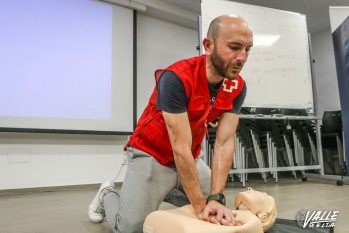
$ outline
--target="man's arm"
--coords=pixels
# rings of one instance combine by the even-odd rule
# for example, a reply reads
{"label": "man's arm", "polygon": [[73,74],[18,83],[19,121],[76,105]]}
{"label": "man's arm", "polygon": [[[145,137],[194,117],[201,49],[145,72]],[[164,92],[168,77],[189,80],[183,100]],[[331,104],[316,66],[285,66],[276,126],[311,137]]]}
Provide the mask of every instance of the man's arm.
{"label": "man's arm", "polygon": [[232,165],[235,146],[235,133],[238,125],[239,119],[238,115],[230,112],[225,112],[221,117],[219,123],[216,134],[216,138],[214,146],[214,152],[212,164],[211,190],[211,194],[219,193],[223,193],[227,179],[228,173]]}
{"label": "man's arm", "polygon": [[192,136],[187,111],[187,99],[185,89],[183,84],[179,77],[173,72],[169,71],[165,71],[161,77],[158,84],[158,90],[157,107],[162,109],[163,116],[165,121],[169,136],[174,155],[174,158],[179,175],[184,189],[193,207],[198,215],[201,214],[206,205],[205,197],[201,189],[198,176],[198,172],[196,168],[193,156],[191,151],[192,141]]}
{"label": "man's arm", "polygon": [[188,117],[187,112],[174,114],[163,111],[163,116],[165,120],[171,144],[173,150],[175,163],[180,177],[181,182],[186,193],[194,209],[199,216],[205,207],[206,203],[205,197],[201,189],[199,181],[198,172],[196,168],[193,156],[191,150],[192,142],[192,138],[190,126]]}
{"label": "man's arm", "polygon": [[[214,152],[211,171],[211,194],[223,193],[225,186],[228,174],[232,164],[233,159],[235,134],[236,129],[238,124],[239,118],[237,114],[229,112],[225,112],[220,118],[216,134],[216,139],[214,147]],[[227,225],[239,225],[240,223],[236,221],[235,217],[232,211],[227,208],[216,201],[213,200],[208,202],[203,212],[203,219],[210,222]]]}

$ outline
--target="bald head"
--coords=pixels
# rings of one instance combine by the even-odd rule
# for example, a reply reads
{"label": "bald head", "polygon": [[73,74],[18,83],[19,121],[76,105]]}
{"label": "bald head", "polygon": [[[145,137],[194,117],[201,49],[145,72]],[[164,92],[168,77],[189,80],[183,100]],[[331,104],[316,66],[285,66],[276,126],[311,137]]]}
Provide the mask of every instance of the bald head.
{"label": "bald head", "polygon": [[253,34],[251,29],[245,20],[240,17],[233,15],[223,15],[214,19],[209,26],[207,37],[203,39],[203,44],[207,57],[207,62],[208,66],[207,70],[207,74],[209,74],[209,82],[214,83],[224,78],[232,80],[237,77],[248,57],[250,49],[253,45]]}
{"label": "bald head", "polygon": [[216,17],[211,23],[210,23],[207,35],[207,37],[212,38],[214,42],[216,41],[220,34],[222,30],[226,27],[230,27],[245,28],[243,29],[250,31],[252,34],[250,27],[246,21],[242,18],[238,16],[234,15],[224,15]]}

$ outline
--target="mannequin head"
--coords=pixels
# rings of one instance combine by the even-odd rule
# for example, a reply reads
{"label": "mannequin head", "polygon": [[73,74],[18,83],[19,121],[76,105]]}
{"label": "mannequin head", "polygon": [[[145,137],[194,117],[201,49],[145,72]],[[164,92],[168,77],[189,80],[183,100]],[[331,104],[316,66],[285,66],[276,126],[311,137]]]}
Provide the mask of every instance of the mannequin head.
{"label": "mannequin head", "polygon": [[266,193],[253,190],[253,189],[249,187],[244,191],[238,193],[235,200],[235,209],[248,209],[254,214],[261,220],[264,231],[267,231],[275,222],[277,212],[274,198]]}

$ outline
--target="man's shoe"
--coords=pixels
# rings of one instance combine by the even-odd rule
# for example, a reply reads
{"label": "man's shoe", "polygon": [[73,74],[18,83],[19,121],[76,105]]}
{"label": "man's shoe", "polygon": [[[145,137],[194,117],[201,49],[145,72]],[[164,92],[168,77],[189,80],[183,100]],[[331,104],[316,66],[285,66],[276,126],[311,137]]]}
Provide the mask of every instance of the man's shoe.
{"label": "man's shoe", "polygon": [[99,223],[103,221],[105,216],[105,213],[103,205],[102,204],[101,205],[103,196],[110,190],[116,187],[114,187],[113,183],[108,181],[104,181],[106,182],[102,183],[96,195],[92,201],[89,206],[89,210],[88,212],[90,221],[94,223]]}

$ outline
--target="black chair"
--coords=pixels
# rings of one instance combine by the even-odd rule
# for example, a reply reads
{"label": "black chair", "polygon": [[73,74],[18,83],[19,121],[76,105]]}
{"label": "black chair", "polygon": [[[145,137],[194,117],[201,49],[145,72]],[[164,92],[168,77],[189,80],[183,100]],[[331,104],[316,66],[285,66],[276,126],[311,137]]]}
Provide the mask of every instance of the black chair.
{"label": "black chair", "polygon": [[339,110],[337,111],[326,111],[323,113],[322,122],[321,132],[324,134],[328,134],[335,133],[333,134],[342,133],[342,120],[341,111]]}
{"label": "black chair", "polygon": [[321,136],[323,152],[323,156],[325,171],[326,174],[334,174],[341,175],[345,173],[345,167],[346,169],[344,158],[343,148],[342,127],[342,120],[341,111],[339,110],[337,111],[326,111],[323,113],[321,131]]}

